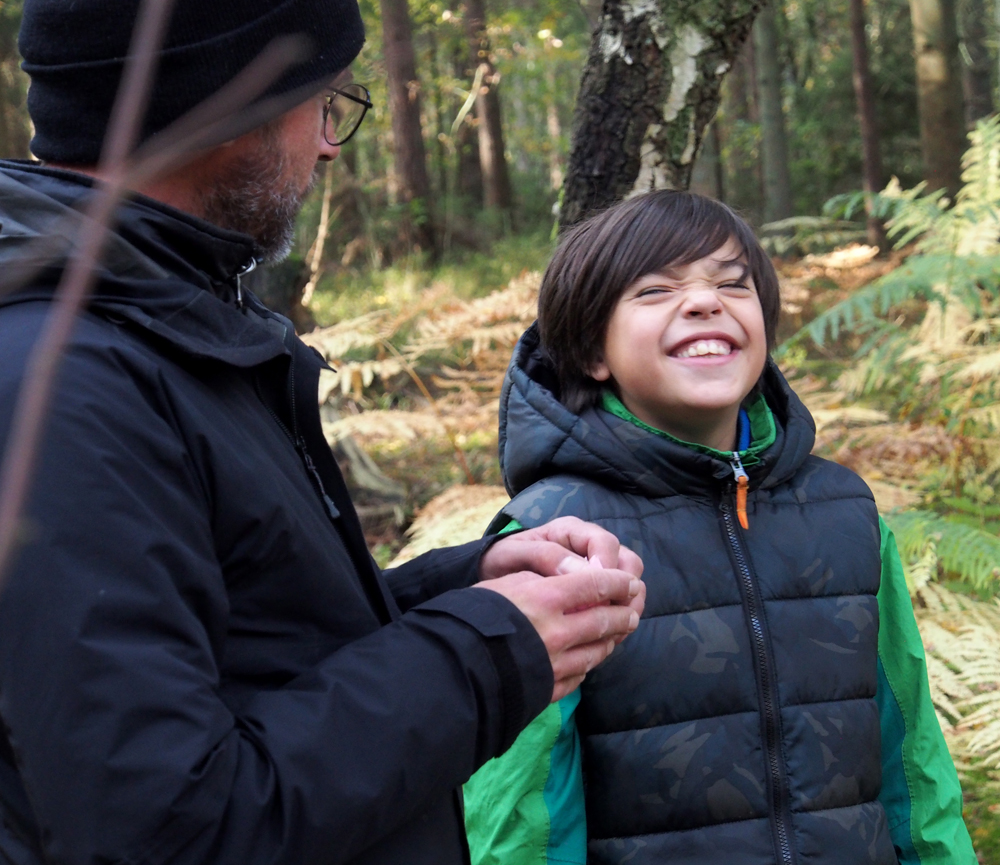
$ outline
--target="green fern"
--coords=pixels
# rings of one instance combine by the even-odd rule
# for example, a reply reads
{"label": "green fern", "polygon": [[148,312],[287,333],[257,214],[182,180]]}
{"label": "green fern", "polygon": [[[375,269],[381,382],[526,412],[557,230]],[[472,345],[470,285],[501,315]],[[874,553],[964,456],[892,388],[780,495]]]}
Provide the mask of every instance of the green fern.
{"label": "green fern", "polygon": [[910,569],[918,564],[925,568],[928,549],[933,549],[941,576],[962,581],[978,592],[995,593],[1000,586],[1000,537],[978,527],[927,511],[916,510],[886,515],[885,519],[895,536],[905,566]]}
{"label": "green fern", "polygon": [[983,296],[995,297],[1000,289],[1000,256],[985,255],[959,256],[943,254],[915,255],[899,267],[854,293],[849,297],[822,313],[789,340],[789,345],[806,336],[818,345],[837,340],[842,331],[864,330],[883,323],[890,311],[909,301],[935,302],[942,303],[949,297],[957,298],[976,315],[983,313]]}

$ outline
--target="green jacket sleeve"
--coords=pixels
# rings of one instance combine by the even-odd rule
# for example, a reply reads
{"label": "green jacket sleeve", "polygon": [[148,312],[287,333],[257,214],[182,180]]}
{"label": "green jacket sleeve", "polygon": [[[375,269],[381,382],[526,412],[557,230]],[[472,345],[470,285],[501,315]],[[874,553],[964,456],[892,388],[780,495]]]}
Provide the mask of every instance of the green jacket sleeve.
{"label": "green jacket sleeve", "polygon": [[878,600],[880,623],[878,643],[878,685],[876,697],[880,713],[882,752],[882,788],[879,798],[888,814],[890,834],[901,865],[972,865],[978,862],[962,815],[962,797],[960,785],[931,701],[924,653],[894,537],[880,518],[882,571]]}
{"label": "green jacket sleeve", "polygon": [[523,732],[506,753],[484,765],[465,785],[465,818],[472,865],[586,865],[586,829],[580,744],[574,718],[580,695],[577,691],[543,711]]}
{"label": "green jacket sleeve", "polygon": [[[586,865],[586,821],[583,791],[581,746],[574,717],[581,695],[577,690],[545,710],[524,730],[506,753],[484,765],[464,786],[466,828],[473,865]],[[522,528],[513,520],[501,530],[500,534]]]}

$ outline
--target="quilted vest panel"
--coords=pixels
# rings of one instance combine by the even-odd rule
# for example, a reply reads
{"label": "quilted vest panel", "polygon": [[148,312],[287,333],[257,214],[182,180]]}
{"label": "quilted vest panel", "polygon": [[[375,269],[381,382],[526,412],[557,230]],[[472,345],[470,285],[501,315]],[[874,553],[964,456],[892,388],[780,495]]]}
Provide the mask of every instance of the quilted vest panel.
{"label": "quilted vest panel", "polygon": [[660,863],[816,865],[896,865],[885,814],[877,799],[881,784],[879,720],[876,703],[880,537],[875,503],[863,482],[847,469],[810,456],[788,482],[749,493],[747,532],[736,523],[730,487],[720,483],[717,496],[648,498],[610,490],[593,481],[558,475],[530,486],[503,510],[527,528],[561,515],[574,515],[603,525],[643,557],[648,602],[640,627],[585,681],[577,719],[583,741],[590,863]]}

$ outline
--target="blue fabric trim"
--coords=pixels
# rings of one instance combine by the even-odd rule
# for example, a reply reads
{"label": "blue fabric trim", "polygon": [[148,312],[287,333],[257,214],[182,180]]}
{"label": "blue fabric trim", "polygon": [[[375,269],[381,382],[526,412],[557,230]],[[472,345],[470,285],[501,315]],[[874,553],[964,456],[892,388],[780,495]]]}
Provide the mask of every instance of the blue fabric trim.
{"label": "blue fabric trim", "polygon": [[738,415],[737,450],[740,452],[747,450],[751,444],[751,427],[749,415],[745,409],[741,408]]}
{"label": "blue fabric trim", "polygon": [[580,701],[580,693],[578,689],[559,701],[561,716],[561,729],[550,754],[550,767],[543,794],[543,798],[551,821],[546,856],[548,863],[570,863],[574,865],[586,865],[587,853],[586,819],[583,784],[581,743],[575,721],[575,713]]}
{"label": "blue fabric trim", "polygon": [[920,865],[920,858],[913,845],[910,828],[911,802],[909,788],[906,782],[902,748],[906,732],[903,715],[889,684],[881,659],[877,663],[877,680],[876,701],[879,710],[881,734],[882,787],[878,798],[886,811],[891,838],[901,865]]}

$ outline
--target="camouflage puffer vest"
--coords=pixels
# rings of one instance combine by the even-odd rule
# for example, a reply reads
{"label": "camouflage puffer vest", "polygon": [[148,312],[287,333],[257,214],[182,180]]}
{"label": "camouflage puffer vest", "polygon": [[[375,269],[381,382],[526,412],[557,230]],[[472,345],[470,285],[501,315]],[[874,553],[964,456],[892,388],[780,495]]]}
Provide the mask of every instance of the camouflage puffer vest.
{"label": "camouflage puffer vest", "polygon": [[778,426],[777,440],[749,471],[748,531],[736,519],[733,467],[598,409],[573,416],[546,386],[546,362],[530,330],[516,349],[501,401],[501,463],[513,499],[503,513],[529,528],[561,515],[574,515],[606,527],[644,558],[648,601],[640,627],[584,684],[577,719],[583,744],[590,864],[671,865],[860,865],[897,865],[884,810],[877,800],[881,781],[879,716],[876,705],[880,536],[875,502],[865,484],[849,470],[810,455],[814,433],[811,418],[773,366],[766,372],[764,393]]}

